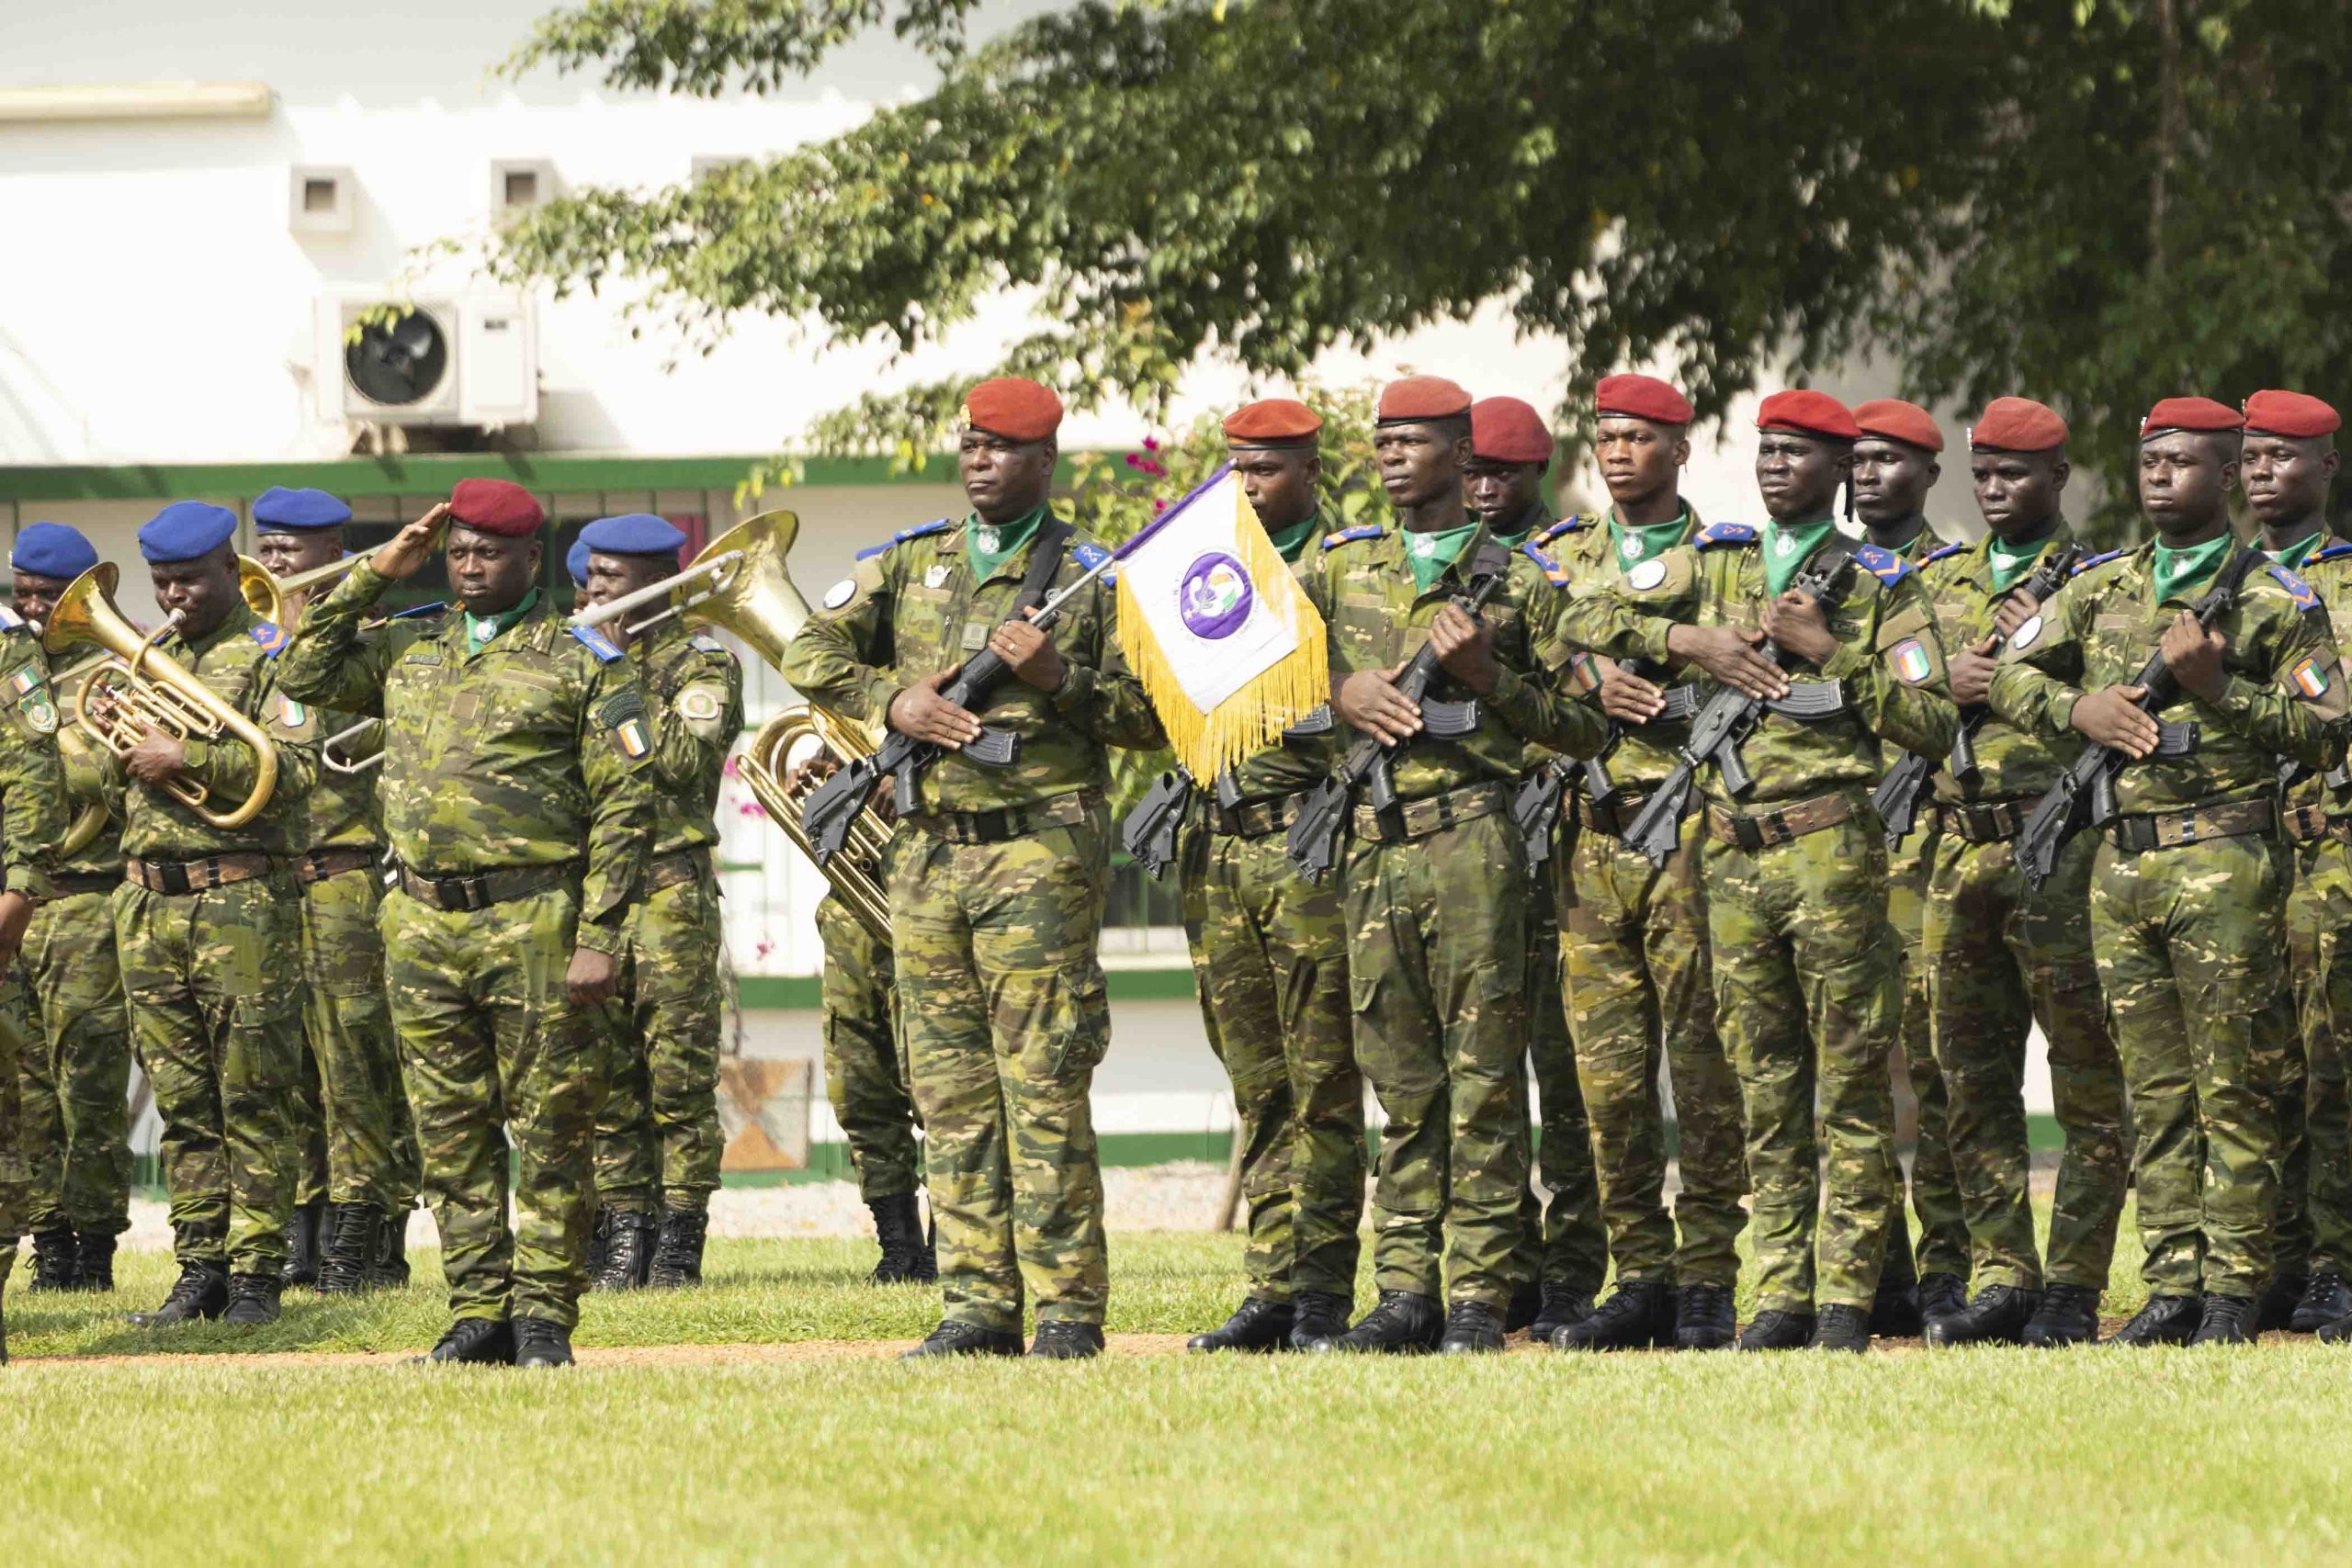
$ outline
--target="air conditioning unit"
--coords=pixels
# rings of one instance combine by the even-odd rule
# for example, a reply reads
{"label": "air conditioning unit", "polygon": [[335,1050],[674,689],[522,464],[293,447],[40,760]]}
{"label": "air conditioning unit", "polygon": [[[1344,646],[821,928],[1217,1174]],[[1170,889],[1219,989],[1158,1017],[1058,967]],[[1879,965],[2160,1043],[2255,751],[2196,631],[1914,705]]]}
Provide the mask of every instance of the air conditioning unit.
{"label": "air conditioning unit", "polygon": [[534,320],[528,301],[514,296],[483,294],[402,299],[388,294],[344,294],[319,300],[314,360],[323,418],[357,423],[497,427],[534,423],[537,411],[537,367]]}

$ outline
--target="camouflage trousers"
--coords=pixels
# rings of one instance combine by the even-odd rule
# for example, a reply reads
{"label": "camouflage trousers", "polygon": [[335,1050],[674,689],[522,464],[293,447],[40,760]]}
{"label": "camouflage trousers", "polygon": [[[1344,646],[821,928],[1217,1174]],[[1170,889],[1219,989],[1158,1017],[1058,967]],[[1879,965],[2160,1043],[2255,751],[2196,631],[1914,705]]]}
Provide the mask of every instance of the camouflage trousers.
{"label": "camouflage trousers", "polygon": [[816,921],[825,958],[821,983],[827,1098],[848,1145],[863,1201],[868,1203],[917,1191],[922,1183],[915,1115],[897,1021],[894,955],[888,942],[873,934],[839,899],[828,894],[817,906]]}
{"label": "camouflage trousers", "polygon": [[1529,880],[1522,842],[1507,814],[1498,812],[1405,842],[1350,841],[1341,871],[1356,1057],[1387,1119],[1380,1138],[1374,1203],[1375,1285],[1504,1311],[1517,1280],[1512,1256],[1521,1242],[1531,1161],[1525,1059],[1529,1039],[1526,989]]}
{"label": "camouflage trousers", "polygon": [[304,886],[301,906],[302,973],[308,994],[303,1019],[320,1100],[327,1179],[322,1195],[336,1203],[368,1203],[385,1214],[402,1214],[414,1203],[421,1181],[420,1160],[390,1013],[379,912],[383,886],[376,870],[368,867],[345,871]]}
{"label": "camouflage trousers", "polygon": [[1089,1096],[1093,1074],[1109,1043],[1110,1015],[1097,947],[1110,876],[1107,808],[1096,802],[1076,826],[1049,826],[998,842],[954,844],[909,818],[895,834],[886,859],[899,1008],[914,1100],[925,1129],[925,1164],[946,1318],[997,1331],[1019,1331],[1025,1294],[1040,1317],[1102,1325],[1109,1292],[1102,1175]]}
{"label": "camouflage trousers", "polygon": [[[1601,1208],[1617,1280],[1733,1286],[1737,1276],[1736,1237],[1745,1224],[1747,1185],[1739,1085],[1715,1026],[1696,833],[1686,826],[1684,843],[1662,871],[1612,836],[1587,826],[1577,836],[1572,859],[1574,892],[1563,944],[1569,1022],[1596,1154]],[[1661,1062],[1668,1070],[1678,1133],[1681,1189],[1670,1219],[1663,1200],[1668,1156],[1658,1084]]]}
{"label": "camouflage trousers", "polygon": [[294,1201],[295,1150],[286,1105],[300,1067],[301,1039],[299,991],[299,897],[290,878],[274,874],[190,895],[164,896],[126,882],[111,894],[111,908],[134,1047],[151,1079],[162,1123],[161,1157],[180,1260],[225,1263],[232,1272],[276,1277],[287,1259],[286,1226]]}
{"label": "camouflage trousers", "polygon": [[[1917,1128],[1908,1186],[1910,1207],[1918,1227],[1916,1247],[1907,1224],[1891,1226],[1886,1268],[1890,1280],[1937,1272],[1968,1278],[1971,1248],[1948,1126],[1948,1090],[1933,1050],[1928,969],[1921,948],[1929,862],[1937,835],[1917,830],[1889,853],[1888,917],[1902,946],[1902,995],[1898,1060],[1917,1109]],[[1899,1157],[1895,1173],[1897,1218],[1901,1217],[1905,1181]]]}
{"label": "camouflage trousers", "polygon": [[2268,1279],[2278,1191],[2279,1133],[2275,1098],[2293,1028],[2283,936],[2287,858],[2282,846],[2250,834],[2131,855],[2102,840],[2097,851],[2090,889],[2091,927],[2098,968],[2128,1084],[2136,1145],[2137,1220],[2147,1253],[2141,1272],[2152,1293],[2257,1295]]}
{"label": "camouflage trousers", "polygon": [[133,1054],[107,892],[67,893],[37,908],[27,934],[22,961],[32,1027],[22,1055],[24,1150],[28,1165],[28,1223],[34,1231],[63,1227],[108,1235],[127,1230],[133,1168],[127,1100]]}
{"label": "camouflage trousers", "polygon": [[2347,1105],[2346,1043],[2352,1043],[2352,849],[2337,839],[2323,838],[2294,847],[2294,883],[2287,903],[2288,945],[2300,1051],[2289,1050],[2277,1101],[2284,1149],[2274,1269],[2281,1275],[2329,1272],[2352,1280],[2352,1105]]}
{"label": "camouflage trousers", "polygon": [[578,885],[561,884],[477,910],[442,911],[395,889],[384,897],[379,915],[397,1032],[423,1164],[423,1185],[438,1226],[453,1316],[495,1319],[520,1316],[576,1324],[594,1208],[592,1151],[594,1119],[610,1083],[610,1043],[593,1010],[572,1008],[565,994],[565,975],[576,944]]}
{"label": "camouflage trousers", "polygon": [[[2042,890],[2030,891],[2008,842],[1973,844],[1946,834],[1934,846],[1923,935],[1936,1054],[1948,1091],[1951,1139],[1970,1239],[1974,1285],[2041,1289],[2047,1283],[2105,1290],[2130,1173],[2123,1074],[2108,1025],[2092,946],[2087,903],[2097,837],[2084,833],[2066,845]],[[2051,1212],[2046,1269],[2037,1247],[2030,1194],[2031,1160],[2023,1085],[2029,1034],[2038,1021],[2044,1034],[2055,1117],[2065,1139]]]}
{"label": "camouflage trousers", "polygon": [[18,1235],[33,1226],[29,1200],[29,1177],[20,1084],[22,1058],[31,1044],[32,1028],[24,987],[13,973],[0,976],[0,1285],[5,1285],[13,1266]]}
{"label": "camouflage trousers", "polygon": [[1516,1286],[1547,1281],[1588,1296],[1598,1291],[1608,1271],[1609,1256],[1594,1158],[1592,1131],[1579,1079],[1563,989],[1562,911],[1569,899],[1566,862],[1577,830],[1565,815],[1554,818],[1550,854],[1529,884],[1524,989],[1529,1018],[1528,1070],[1533,1080],[1540,1118],[1533,1159],[1537,1181],[1521,1200],[1521,1236],[1510,1272]]}
{"label": "camouflage trousers", "polygon": [[1844,823],[1752,852],[1709,839],[1701,849],[1717,1021],[1742,1087],[1749,1173],[1753,1181],[1752,1235],[1759,1308],[1808,1313],[1829,1303],[1868,1308],[1873,1299],[1894,1211],[1895,1176],[1889,1058],[1901,1021],[1900,953],[1885,919],[1884,849],[1873,818],[1860,810]]}
{"label": "camouflage trousers", "polygon": [[649,893],[629,914],[629,946],[622,960],[619,994],[609,1010],[617,1063],[610,1094],[596,1123],[596,1186],[600,1204],[620,1211],[651,1213],[665,1207],[703,1213],[719,1184],[723,1148],[717,1099],[723,1010],[720,967],[723,933],[718,885],[705,855],[695,877]]}
{"label": "camouflage trousers", "polygon": [[1250,1296],[1285,1303],[1299,1290],[1352,1297],[1359,1257],[1365,1168],[1362,1077],[1355,1065],[1349,1013],[1346,927],[1337,887],[1309,883],[1289,866],[1281,830],[1250,837],[1203,830],[1189,831],[1183,856],[1183,914],[1207,1034],[1231,1084],[1241,1150],[1241,1189],[1249,1208],[1249,1242],[1243,1258]]}

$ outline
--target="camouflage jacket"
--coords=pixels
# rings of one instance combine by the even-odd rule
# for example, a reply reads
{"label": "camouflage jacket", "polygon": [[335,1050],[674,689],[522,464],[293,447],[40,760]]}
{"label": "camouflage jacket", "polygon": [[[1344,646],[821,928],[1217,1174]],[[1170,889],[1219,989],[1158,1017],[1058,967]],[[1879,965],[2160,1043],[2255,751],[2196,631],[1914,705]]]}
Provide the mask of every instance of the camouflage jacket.
{"label": "camouflage jacket", "polygon": [[[833,586],[788,649],[782,673],[808,698],[882,729],[894,697],[916,680],[959,665],[985,648],[995,628],[1011,617],[1036,539],[1002,562],[984,581],[973,582],[961,526],[943,520],[906,530],[861,554],[853,575]],[[1153,748],[1165,741],[1158,719],[1114,639],[1114,589],[1107,573],[1066,603],[1051,636],[1068,671],[1062,689],[1048,694],[1008,673],[992,690],[978,717],[1018,737],[1016,759],[1009,768],[989,768],[947,751],[920,778],[921,812],[985,811],[1023,806],[1081,790],[1108,788],[1108,747]],[[1101,547],[1073,535],[1046,596],[1078,581],[1102,556]]]}
{"label": "camouflage jacket", "polygon": [[[1338,757],[1333,737],[1320,737],[1294,741],[1279,742],[1249,756],[1230,770],[1239,799],[1246,801],[1279,799],[1308,789],[1332,771]],[[1288,558],[1294,576],[1303,578],[1306,563],[1319,548],[1324,534],[1312,531],[1301,539],[1298,553]],[[1208,799],[1215,800],[1214,788],[1207,791]]]}
{"label": "camouflage jacket", "polygon": [[[2275,564],[2249,571],[2234,605],[2214,623],[2225,639],[2225,688],[2218,704],[2179,692],[2158,716],[2199,724],[2195,754],[2176,759],[2151,759],[2122,769],[2116,782],[2116,805],[2126,813],[2170,810],[2267,794],[2274,788],[2281,757],[2321,770],[2333,766],[2346,749],[2347,708],[2327,608],[2295,572]],[[1990,696],[1996,713],[2052,740],[2069,761],[2085,743],[2067,724],[2075,702],[2087,693],[2134,680],[2177,615],[2206,592],[2236,552],[2222,555],[2220,567],[2158,601],[2154,586],[2154,545],[2151,543],[2089,568],[2014,633],[1995,673]]]}
{"label": "camouflage jacket", "polygon": [[[1884,764],[1882,744],[1939,755],[1949,750],[1957,724],[1930,604],[1915,568],[1884,551],[1834,536],[1822,547],[1850,551],[1833,583],[1840,603],[1826,622],[1839,649],[1818,670],[1793,661],[1792,681],[1837,681],[1842,705],[1826,719],[1801,720],[1768,712],[1755,727],[1740,753],[1756,784],[1751,795],[1734,802],[1711,768],[1703,776],[1709,797],[1720,806],[1744,811],[1876,783]],[[1564,639],[1609,658],[1640,658],[1671,668],[1667,636],[1674,625],[1756,626],[1769,593],[1758,530],[1743,525],[1715,524],[1702,529],[1693,544],[1655,558],[1624,581],[1571,602],[1560,621]]]}
{"label": "camouflage jacket", "polygon": [[[2330,538],[2298,569],[2298,573],[2329,609],[2331,618],[2339,608],[2352,606],[2352,539]],[[2286,793],[2289,805],[2321,805],[2332,818],[2352,815],[2352,784],[2340,788],[2329,784],[2324,773],[2307,771]]]}
{"label": "camouflage jacket", "polygon": [[[262,851],[281,856],[300,851],[317,769],[315,747],[290,737],[273,740],[279,772],[269,800],[259,815],[243,828],[224,830],[208,824],[164,789],[128,778],[120,759],[109,751],[102,759],[110,784],[123,790],[122,851],[127,857],[161,862],[186,862],[220,853]],[[160,652],[190,671],[244,716],[266,728],[276,705],[279,660],[288,642],[284,629],[259,618],[240,600],[218,628],[193,643],[170,631],[156,645]],[[246,797],[258,774],[258,758],[243,741],[225,736],[214,742],[193,739],[186,743],[183,774],[209,791],[208,810],[227,812]]]}
{"label": "camouflage jacket", "polygon": [[[2071,761],[2075,749],[2058,745],[1988,713],[1972,744],[1981,772],[1964,786],[1939,767],[1933,778],[1936,799],[1948,804],[2037,796],[2047,790]],[[1995,631],[1996,614],[2007,594],[1995,592],[1988,536],[1976,543],[1949,546],[1929,557],[1921,574],[1934,598],[1941,639],[1947,650],[1973,647]],[[2046,541],[2036,558],[2064,546],[2072,535],[2062,524]]]}
{"label": "camouflage jacket", "polygon": [[742,671],[737,658],[713,636],[689,629],[674,617],[640,637],[630,649],[646,698],[652,742],[651,767],[657,787],[652,848],[655,854],[669,854],[715,844],[719,837],[714,815],[729,753],[743,727]]}
{"label": "camouflage jacket", "polygon": [[[1457,741],[1418,736],[1398,750],[1390,772],[1398,800],[1425,798],[1487,781],[1517,778],[1526,770],[1529,741],[1578,756],[1591,755],[1605,742],[1606,724],[1598,714],[1558,693],[1538,659],[1537,642],[1551,621],[1559,592],[1539,558],[1524,549],[1509,552],[1508,576],[1483,608],[1502,674],[1494,691],[1479,698],[1483,722],[1474,733]],[[1333,685],[1358,671],[1385,670],[1411,660],[1427,642],[1430,626],[1443,605],[1467,593],[1471,571],[1488,537],[1482,526],[1427,592],[1418,591],[1407,559],[1401,529],[1366,524],[1328,535],[1301,572],[1302,583],[1327,624]],[[1459,702],[1475,694],[1442,670],[1427,694],[1439,700]]]}
{"label": "camouflage jacket", "polygon": [[85,811],[95,807],[107,814],[96,837],[75,855],[61,859],[56,870],[62,874],[85,875],[121,873],[124,858],[120,845],[123,815],[122,783],[119,771],[110,773],[100,746],[73,721],[74,702],[86,673],[63,688],[52,684],[46,694],[56,716],[54,724],[63,774],[65,795],[65,827],[69,830]]}
{"label": "camouflage jacket", "polygon": [[611,953],[622,950],[622,919],[639,886],[654,819],[652,743],[641,690],[627,658],[598,634],[571,632],[544,596],[519,621],[476,652],[469,653],[465,615],[394,619],[363,637],[361,623],[388,583],[370,565],[362,565],[310,608],[280,664],[283,687],[301,702],[384,719],[386,757],[379,785],[387,838],[401,863],[424,874],[444,876],[585,860],[578,945]]}
{"label": "camouflage jacket", "polygon": [[8,722],[0,723],[0,869],[5,871],[5,889],[40,898],[54,892],[51,878],[68,821],[66,778],[55,738],[62,719],[47,679],[47,665],[39,639],[15,613],[0,607],[0,699],[8,709]]}
{"label": "camouflage jacket", "polygon": [[[381,764],[349,773],[325,765],[325,742],[368,717],[302,702],[280,689],[270,715],[270,729],[275,735],[300,741],[319,750],[321,759],[316,783],[311,792],[306,829],[298,848],[308,850],[375,846],[383,842],[379,790]],[[381,724],[371,724],[359,734],[334,749],[335,757],[350,762],[381,752]],[[381,626],[368,626],[357,635],[363,647],[383,634]]]}
{"label": "camouflage jacket", "polygon": [[[1608,516],[1572,515],[1538,531],[1530,543],[1554,562],[1566,578],[1566,601],[1561,606],[1564,617],[1568,603],[1623,584],[1625,570],[1618,551],[1612,547]],[[1607,761],[1611,781],[1637,795],[1665,780],[1678,761],[1678,747],[1687,736],[1687,724],[1659,722],[1623,727],[1620,739]],[[1544,661],[1575,697],[1597,707],[1600,680],[1594,658],[1563,636],[1560,622],[1546,632],[1541,649]],[[1686,502],[1681,503],[1689,524],[1685,543],[1702,526],[1696,510]]]}

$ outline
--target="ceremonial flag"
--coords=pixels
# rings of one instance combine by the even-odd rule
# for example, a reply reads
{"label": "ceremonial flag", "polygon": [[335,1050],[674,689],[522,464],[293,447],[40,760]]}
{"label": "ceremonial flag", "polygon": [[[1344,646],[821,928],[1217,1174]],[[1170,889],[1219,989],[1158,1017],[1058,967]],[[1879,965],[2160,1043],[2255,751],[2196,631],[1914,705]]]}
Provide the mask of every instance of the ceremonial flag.
{"label": "ceremonial flag", "polygon": [[1178,759],[1195,778],[1205,783],[1221,770],[1269,744],[1329,696],[1325,625],[1258,521],[1236,473],[1225,466],[1120,549],[1116,586],[1119,643],[1159,716]]}

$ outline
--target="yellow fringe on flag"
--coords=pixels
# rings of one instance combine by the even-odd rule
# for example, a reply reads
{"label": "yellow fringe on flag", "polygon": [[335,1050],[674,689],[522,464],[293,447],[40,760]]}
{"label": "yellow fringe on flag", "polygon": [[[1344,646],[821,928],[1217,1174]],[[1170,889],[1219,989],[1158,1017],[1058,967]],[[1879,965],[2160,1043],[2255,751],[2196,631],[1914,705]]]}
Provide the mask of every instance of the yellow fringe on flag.
{"label": "yellow fringe on flag", "polygon": [[1289,615],[1297,631],[1297,647],[1208,713],[1197,709],[1184,693],[1124,570],[1117,580],[1118,637],[1129,665],[1159,716],[1177,760],[1204,785],[1225,768],[1278,741],[1284,729],[1329,699],[1330,687],[1326,625],[1253,515],[1245,513],[1238,531],[1238,556],[1264,607]]}

